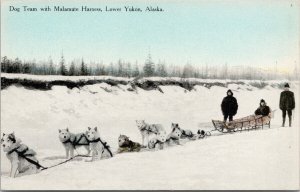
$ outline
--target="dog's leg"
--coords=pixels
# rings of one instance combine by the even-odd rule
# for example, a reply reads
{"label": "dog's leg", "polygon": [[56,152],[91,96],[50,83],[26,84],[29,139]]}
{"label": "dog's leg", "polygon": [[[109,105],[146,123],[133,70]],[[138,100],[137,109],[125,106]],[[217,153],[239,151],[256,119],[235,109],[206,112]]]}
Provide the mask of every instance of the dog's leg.
{"label": "dog's leg", "polygon": [[160,144],[156,144],[154,147],[154,148],[156,151],[160,149]]}
{"label": "dog's leg", "polygon": [[74,156],[74,148],[72,148],[74,147],[70,148],[70,157],[73,158]]}
{"label": "dog's leg", "polygon": [[159,143],[160,150],[164,149],[164,143],[160,144]]}
{"label": "dog's leg", "polygon": [[11,168],[10,177],[14,177],[12,178],[16,177],[17,172],[18,168],[19,161],[18,156],[16,152],[13,152],[12,155],[11,164]]}
{"label": "dog's leg", "polygon": [[87,151],[87,155],[90,155],[90,150],[89,146],[85,146],[85,147]]}
{"label": "dog's leg", "polygon": [[145,145],[144,140],[145,137],[143,133],[141,134],[142,136],[142,145]]}
{"label": "dog's leg", "polygon": [[149,135],[148,135],[146,136],[145,137],[146,145],[144,146],[147,146],[149,142]]}
{"label": "dog's leg", "polygon": [[70,148],[66,147],[66,159],[70,158],[69,157],[69,149]]}
{"label": "dog's leg", "polygon": [[95,158],[97,153],[96,149],[92,149],[92,156],[91,161],[95,161]]}
{"label": "dog's leg", "polygon": [[37,167],[35,165],[31,164],[30,166],[29,164],[28,170],[24,171],[26,172],[20,173],[16,176],[18,177],[22,177],[20,176],[35,174],[40,172],[39,168],[38,170]]}
{"label": "dog's leg", "polygon": [[18,165],[18,163],[17,162],[13,162],[11,166],[12,166],[11,169],[10,177],[15,178],[17,173]]}

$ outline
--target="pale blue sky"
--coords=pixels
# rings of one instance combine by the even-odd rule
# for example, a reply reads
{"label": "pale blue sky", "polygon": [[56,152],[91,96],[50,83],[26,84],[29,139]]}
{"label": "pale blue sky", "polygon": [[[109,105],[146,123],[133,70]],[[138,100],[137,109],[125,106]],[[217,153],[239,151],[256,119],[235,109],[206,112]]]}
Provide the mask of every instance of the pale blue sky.
{"label": "pale blue sky", "polygon": [[[200,1],[192,1],[186,2],[172,1],[134,1],[102,1],[66,1],[62,3],[58,1],[16,0],[3,0],[1,7],[1,54],[11,57],[18,57],[22,59],[28,59],[47,60],[50,54],[55,61],[60,57],[62,50],[67,61],[78,58],[83,58],[88,61],[101,61],[105,63],[114,62],[120,58],[127,61],[144,63],[150,47],[154,61],[163,60],[167,63],[182,64],[189,62],[196,65],[208,64],[213,65],[228,63],[228,65],[249,65],[262,66],[273,65],[277,61],[279,67],[294,68],[295,60],[298,64],[299,52],[299,2],[293,0],[279,1]],[[26,5],[39,8],[45,5],[63,5],[67,7],[80,7],[84,5],[91,7],[101,7],[110,6],[122,8],[126,5],[138,6],[144,9],[147,5],[158,6],[162,7],[165,11],[161,13],[151,13],[147,12],[139,13],[109,13],[105,12],[97,13],[78,12],[74,13],[64,12],[36,12],[8,12],[10,5],[19,6]]]}

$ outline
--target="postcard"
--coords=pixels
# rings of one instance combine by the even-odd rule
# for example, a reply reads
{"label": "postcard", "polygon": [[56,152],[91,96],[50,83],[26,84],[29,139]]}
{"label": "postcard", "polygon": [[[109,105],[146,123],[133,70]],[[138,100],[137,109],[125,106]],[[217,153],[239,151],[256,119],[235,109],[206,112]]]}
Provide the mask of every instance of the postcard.
{"label": "postcard", "polygon": [[251,0],[206,0],[192,1],[168,0],[138,1],[130,0],[1,0],[1,190],[295,190],[299,189],[299,68],[299,10],[299,0],[269,0],[265,1]]}

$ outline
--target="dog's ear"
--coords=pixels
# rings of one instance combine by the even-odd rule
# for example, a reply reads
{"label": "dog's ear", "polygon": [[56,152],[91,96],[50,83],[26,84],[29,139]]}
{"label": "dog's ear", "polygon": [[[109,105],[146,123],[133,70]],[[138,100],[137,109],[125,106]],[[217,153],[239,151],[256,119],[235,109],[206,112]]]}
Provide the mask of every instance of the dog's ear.
{"label": "dog's ear", "polygon": [[66,129],[67,132],[69,132],[68,126]]}
{"label": "dog's ear", "polygon": [[175,127],[173,127],[172,132],[176,131],[175,130]]}
{"label": "dog's ear", "polygon": [[89,128],[88,126],[88,130],[91,130],[90,126]]}
{"label": "dog's ear", "polygon": [[16,141],[14,132],[10,134],[9,135],[8,137],[14,144]]}
{"label": "dog's ear", "polygon": [[5,136],[5,133],[3,133],[3,136]]}
{"label": "dog's ear", "polygon": [[176,127],[180,126],[177,124],[179,123],[175,124]]}
{"label": "dog's ear", "polygon": [[97,127],[95,127],[94,130],[97,131]]}
{"label": "dog's ear", "polygon": [[60,134],[62,130],[60,128],[59,130],[58,130]]}

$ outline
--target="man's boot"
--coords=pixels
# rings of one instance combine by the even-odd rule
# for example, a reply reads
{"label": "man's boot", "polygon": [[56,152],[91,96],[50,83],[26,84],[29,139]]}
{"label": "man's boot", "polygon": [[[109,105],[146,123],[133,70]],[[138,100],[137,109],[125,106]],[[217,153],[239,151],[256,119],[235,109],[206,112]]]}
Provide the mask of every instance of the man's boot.
{"label": "man's boot", "polygon": [[291,117],[290,119],[289,117],[289,127],[291,127],[292,121]]}
{"label": "man's boot", "polygon": [[282,127],[286,126],[285,125],[285,118],[283,118]]}

